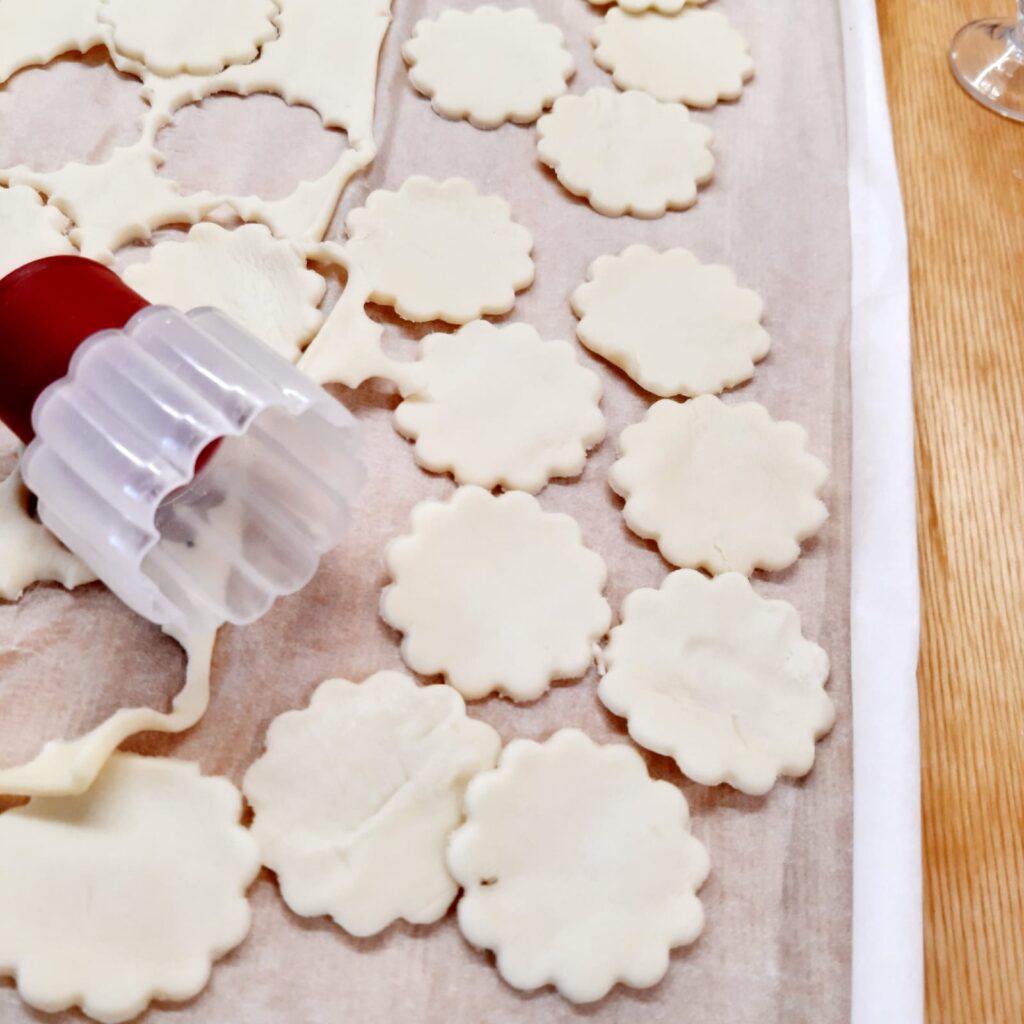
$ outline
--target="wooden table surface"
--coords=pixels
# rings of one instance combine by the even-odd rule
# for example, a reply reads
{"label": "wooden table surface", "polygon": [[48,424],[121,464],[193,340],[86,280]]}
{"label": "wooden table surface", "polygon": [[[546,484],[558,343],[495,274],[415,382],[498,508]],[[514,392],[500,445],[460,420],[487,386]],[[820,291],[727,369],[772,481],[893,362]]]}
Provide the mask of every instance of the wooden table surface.
{"label": "wooden table surface", "polygon": [[947,48],[956,29],[968,19],[1011,11],[1013,0],[878,0],[878,11],[910,239],[923,625],[920,673],[928,1022],[935,1024],[1020,1024],[1024,1015],[1024,588],[1024,127],[989,113],[960,90],[947,68]]}

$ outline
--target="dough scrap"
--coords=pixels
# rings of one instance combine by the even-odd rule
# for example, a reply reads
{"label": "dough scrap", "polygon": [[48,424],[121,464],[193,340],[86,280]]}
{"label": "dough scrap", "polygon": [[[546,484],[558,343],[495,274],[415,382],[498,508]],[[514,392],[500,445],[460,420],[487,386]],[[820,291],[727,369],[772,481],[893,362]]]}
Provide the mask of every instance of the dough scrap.
{"label": "dough scrap", "polygon": [[394,411],[397,432],[414,441],[417,464],[436,473],[450,472],[458,483],[477,485],[489,490],[498,486],[536,493],[553,477],[576,477],[582,472],[588,450],[604,437],[605,423],[599,407],[602,387],[599,376],[579,363],[574,348],[564,341],[543,341],[534,328],[522,322],[499,327],[478,319],[453,334],[431,333],[419,344],[418,385]]}
{"label": "dough scrap", "polygon": [[512,219],[508,202],[496,196],[481,196],[471,182],[457,177],[439,183],[423,176],[412,176],[396,192],[379,190],[370,194],[364,206],[349,213],[346,223],[349,255],[366,270],[373,287],[372,300],[393,307],[402,318],[415,322],[438,320],[462,325],[485,314],[503,314],[513,307],[516,292],[533,283],[532,235]]}
{"label": "dough scrap", "polygon": [[602,593],[608,572],[601,557],[583,545],[579,525],[569,515],[544,512],[534,497],[517,490],[496,496],[478,487],[461,487],[448,502],[423,501],[412,510],[412,534],[390,542],[385,558],[393,583],[384,590],[380,607],[384,621],[403,634],[401,657],[415,671],[426,676],[440,674],[467,699],[479,699],[495,691],[520,702],[539,698],[553,680],[581,677],[591,665],[594,644],[610,626],[610,608]]}
{"label": "dough scrap", "polygon": [[747,42],[722,13],[710,10],[685,10],[671,17],[655,12],[631,14],[612,6],[593,33],[596,64],[612,74],[614,83],[622,89],[641,89],[661,101],[685,103],[689,107],[711,108],[721,100],[739,100],[745,82],[754,75],[754,67]]}
{"label": "dough scrap", "polygon": [[622,512],[629,528],[640,537],[656,541],[664,558],[675,566],[704,569],[713,574],[734,571],[748,575],[755,569],[780,570],[798,559],[801,542],[816,533],[828,515],[818,496],[828,474],[824,464],[806,451],[807,432],[796,423],[773,420],[765,408],[754,402],[728,406],[716,397],[706,395],[681,403],[665,399],[653,404],[642,421],[625,428],[619,439],[620,457],[609,470],[609,484],[626,502]]}
{"label": "dough scrap", "polygon": [[187,73],[195,75],[216,73],[230,64],[250,62],[258,55],[260,45],[277,35],[272,19],[279,11],[272,0],[181,0],[100,0],[98,18],[112,27],[112,41],[118,51],[143,63],[152,71],[165,76]]}
{"label": "dough scrap", "polygon": [[754,373],[754,364],[767,354],[771,340],[761,324],[762,300],[755,292],[739,287],[732,271],[721,265],[702,265],[694,255],[682,248],[659,252],[642,245],[632,245],[616,256],[601,256],[589,267],[588,280],[572,294],[572,307],[580,321],[576,332],[583,345],[617,366],[643,388],[661,397],[686,396],[715,393],[747,381]]}
{"label": "dough scrap", "polygon": [[68,220],[55,207],[45,204],[40,195],[24,185],[11,188],[0,187],[0,278],[24,264],[43,257],[61,254],[72,254],[76,251],[67,237]]}
{"label": "dough scrap", "polygon": [[[169,224],[193,224],[219,205],[229,204],[243,220],[266,223],[276,235],[296,241],[321,239],[350,177],[369,164],[376,152],[372,136],[376,75],[380,46],[390,20],[390,0],[278,0],[278,36],[267,42],[256,60],[207,76],[161,77],[133,58],[117,52],[110,25],[95,21],[95,0],[0,0],[0,70],[7,50],[3,18],[11,17],[19,30],[12,35],[9,62],[14,68],[37,62],[37,52],[63,52],[105,43],[115,67],[142,80],[142,96],[149,105],[138,143],[117,150],[101,165],[70,164],[45,174],[22,165],[0,169],[0,184],[24,184],[36,189],[75,222],[69,238],[87,256],[109,264],[117,247],[148,238],[154,229]],[[156,135],[179,107],[219,92],[240,95],[269,91],[288,102],[309,105],[320,114],[326,127],[344,128],[351,146],[321,178],[301,182],[291,195],[275,200],[200,192],[183,197],[175,183],[156,173],[161,159],[155,145]],[[68,15],[67,26],[83,38],[72,38],[48,24],[61,11]],[[86,7],[95,27],[85,31],[82,13]]]}
{"label": "dough scrap", "polygon": [[245,893],[260,868],[256,843],[240,823],[241,797],[227,779],[202,777],[195,763],[117,753],[85,796],[37,798],[0,816],[0,974],[16,977],[19,994],[31,1007],[53,1013],[78,1005],[89,1016],[104,1022],[126,1021],[144,1011],[152,999],[184,1001],[198,993],[208,982],[212,962],[242,942],[250,927],[250,911]]}
{"label": "dough scrap", "polygon": [[44,525],[29,514],[30,494],[16,468],[0,485],[0,598],[9,601],[18,601],[26,588],[37,582],[55,581],[68,589],[96,580],[96,576],[80,559],[69,551]]}
{"label": "dough scrap", "polygon": [[70,52],[84,52],[103,43],[103,30],[96,16],[96,0],[0,0],[0,84],[4,83],[18,71],[31,66],[45,65],[58,56]]}
{"label": "dough scrap", "polygon": [[688,6],[696,6],[704,4],[708,0],[588,0],[593,6],[598,7],[606,6],[617,2],[617,6],[631,13],[639,13],[649,10],[654,10],[664,14],[674,14],[678,13]]}
{"label": "dough scrap", "polygon": [[317,272],[307,269],[305,258],[292,242],[274,238],[264,225],[248,224],[229,231],[211,222],[194,225],[184,241],[165,241],[152,248],[148,260],[128,266],[123,275],[126,282],[151,302],[171,305],[186,310],[210,304],[223,310],[281,355],[293,361],[299,357],[302,347],[318,329],[323,318],[317,307],[325,293],[325,281]]}
{"label": "dough scrap", "polygon": [[565,48],[563,34],[557,26],[541,21],[530,8],[502,10],[489,4],[467,11],[446,9],[436,21],[420,20],[402,49],[413,86],[432,101],[434,112],[451,119],[466,119],[477,128],[492,129],[510,120],[519,124],[532,123],[564,91],[576,68],[572,57]]}
{"label": "dough scrap", "polygon": [[444,915],[459,890],[445,866],[447,835],[462,821],[462,796],[471,776],[494,766],[502,744],[490,725],[466,717],[463,699],[448,686],[421,686],[399,672],[379,672],[358,685],[343,679],[328,680],[318,687],[308,708],[279,715],[268,729],[266,752],[248,770],[242,787],[255,815],[251,830],[261,849],[264,864],[277,873],[283,898],[295,913],[307,917],[328,914],[345,930],[357,936],[373,935],[400,918],[416,924],[432,923]]}
{"label": "dough scrap", "polygon": [[160,712],[150,707],[122,708],[88,733],[71,740],[53,740],[46,743],[33,761],[0,770],[0,795],[53,797],[82,794],[90,787],[118,746],[131,736],[144,731],[178,733],[194,726],[206,712],[209,703],[212,656],[216,633],[209,633],[187,637],[171,634],[184,648],[188,657],[185,684],[173,700],[170,712]]}
{"label": "dough scrap", "polygon": [[627,718],[631,737],[645,748],[674,758],[683,774],[704,785],[728,784],[750,795],[768,793],[780,775],[800,777],[812,770],[816,742],[832,728],[836,710],[824,689],[830,666],[825,651],[802,636],[799,614],[788,602],[761,598],[742,574],[726,573],[712,579],[686,568],[669,574],[659,590],[637,589],[622,602],[622,622],[612,630],[604,654],[605,673],[598,687],[599,698],[614,714]]}
{"label": "dough scrap", "polygon": [[670,210],[683,210],[697,202],[698,187],[712,178],[714,160],[710,150],[711,131],[691,121],[685,106],[659,102],[645,92],[633,90],[619,93],[607,88],[594,88],[583,95],[562,95],[537,125],[539,159],[554,170],[560,183],[570,193],[584,197],[597,212],[612,217],[628,214],[641,218],[658,218]]}
{"label": "dough scrap", "polygon": [[466,823],[451,836],[448,855],[449,870],[466,890],[458,906],[458,924],[470,944],[495,951],[499,973],[512,987],[529,990],[553,983],[562,996],[577,1003],[601,999],[617,981],[640,989],[656,984],[668,970],[670,949],[693,942],[703,928],[703,910],[696,893],[710,871],[705,847],[690,833],[687,802],[679,790],[665,781],[652,781],[638,752],[622,744],[599,746],[577,729],[564,729],[542,744],[517,738],[504,749],[497,769],[478,775],[468,786],[465,803]]}

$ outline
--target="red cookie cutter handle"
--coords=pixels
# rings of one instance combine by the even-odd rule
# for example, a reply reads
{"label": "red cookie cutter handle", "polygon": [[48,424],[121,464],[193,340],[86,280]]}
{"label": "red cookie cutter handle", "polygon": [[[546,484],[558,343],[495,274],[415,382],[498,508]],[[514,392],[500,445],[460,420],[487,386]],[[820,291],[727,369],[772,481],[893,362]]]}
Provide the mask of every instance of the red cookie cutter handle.
{"label": "red cookie cutter handle", "polygon": [[149,304],[106,266],[75,255],[58,255],[30,262],[0,279],[0,419],[26,444],[33,440],[32,409],[38,397],[50,384],[66,375],[72,355],[82,342],[101,329],[122,328],[133,315]]}

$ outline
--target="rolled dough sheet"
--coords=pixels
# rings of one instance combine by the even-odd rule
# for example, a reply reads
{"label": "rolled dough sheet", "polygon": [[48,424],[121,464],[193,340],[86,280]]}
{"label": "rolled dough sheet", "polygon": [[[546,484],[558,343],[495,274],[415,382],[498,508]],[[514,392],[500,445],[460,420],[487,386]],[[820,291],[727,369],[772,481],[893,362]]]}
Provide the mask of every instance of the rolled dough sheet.
{"label": "rolled dough sheet", "polygon": [[[848,389],[849,247],[842,47],[837,2],[822,3],[810,22],[798,0],[730,0],[729,19],[751,41],[758,72],[739,102],[692,115],[715,132],[716,175],[694,208],[651,222],[604,218],[568,195],[536,160],[534,130],[509,124],[489,133],[439,118],[411,85],[399,51],[418,19],[438,16],[451,0],[401,0],[384,46],[376,126],[379,153],[369,172],[351,183],[330,236],[338,238],[342,216],[375,188],[396,188],[411,174],[470,177],[482,192],[504,196],[535,238],[536,280],[502,321],[527,320],[546,338],[573,338],[576,323],[568,301],[594,259],[634,243],[691,249],[703,262],[724,263],[762,296],[773,347],[748,384],[723,397],[727,402],[758,400],[778,419],[794,419],[808,429],[811,451],[829,464],[828,523],[791,569],[753,580],[760,594],[787,599],[799,609],[806,635],[827,649],[833,666],[828,690],[837,707],[837,727],[818,747],[814,770],[801,782],[782,781],[763,799],[687,783],[669,759],[642,752],[653,775],[680,785],[691,807],[694,833],[708,848],[714,868],[701,893],[708,924],[697,944],[675,953],[665,981],[642,994],[619,989],[586,1011],[587,1024],[677,1024],[683,1018],[707,1024],[847,1024],[850,1008],[852,799],[849,655],[850,413]],[[206,774],[225,774],[237,784],[262,749],[266,726],[280,712],[305,705],[321,680],[402,668],[398,637],[377,618],[386,541],[405,531],[415,502],[449,495],[452,481],[422,472],[390,421],[396,399],[371,384],[340,394],[366,425],[372,472],[348,542],[327,557],[309,589],[279,603],[253,627],[222,630],[215,650],[212,704],[204,721],[181,737],[142,736],[128,748],[197,760]],[[249,1024],[422,1021],[426,1024],[579,1024],[579,1012],[548,989],[527,997],[504,985],[487,957],[465,944],[451,914],[434,926],[397,925],[371,940],[348,938],[328,921],[301,921],[287,910],[266,872],[251,890],[255,922],[248,940],[219,964],[209,988],[187,1007],[150,1009],[145,1024],[244,1020]],[[7,756],[8,716],[16,706],[19,735],[45,737],[54,723],[78,732],[119,702],[164,704],[181,682],[182,660],[176,645],[122,611],[95,584],[75,592],[37,588],[18,605],[0,605],[0,755]],[[608,561],[611,606],[637,587],[658,587],[670,568],[651,546],[631,536],[605,480],[619,431],[640,418],[652,398],[580,346],[580,360],[603,377],[609,433],[577,482],[553,482],[538,496],[543,509],[576,515],[587,543]],[[560,727],[579,726],[600,741],[627,741],[624,726],[598,704],[595,672],[524,708],[493,697],[469,708],[503,735],[542,739]],[[578,66],[573,92],[611,83],[593,62],[589,36],[603,9],[565,0],[543,15],[561,26]],[[388,311],[377,310],[389,350],[413,354],[409,341],[444,325],[403,325]],[[0,1019],[6,1024],[32,1024],[9,983],[0,985]],[[46,110],[22,105],[12,118],[32,118],[45,133]]]}

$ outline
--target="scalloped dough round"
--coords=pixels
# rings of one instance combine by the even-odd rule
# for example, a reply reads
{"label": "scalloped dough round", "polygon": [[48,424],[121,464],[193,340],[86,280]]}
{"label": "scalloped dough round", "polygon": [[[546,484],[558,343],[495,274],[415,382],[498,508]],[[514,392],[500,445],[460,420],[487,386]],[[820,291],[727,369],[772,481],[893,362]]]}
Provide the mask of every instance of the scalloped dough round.
{"label": "scalloped dough round", "polygon": [[754,67],[747,42],[721,12],[708,10],[686,10],[672,17],[655,12],[631,14],[612,6],[594,31],[595,63],[612,74],[614,83],[622,89],[641,89],[661,101],[685,103],[689,107],[711,108],[721,100],[735,100],[740,97],[744,83],[754,75]]}
{"label": "scalloped dough round", "polygon": [[489,725],[467,717],[462,697],[448,686],[420,686],[401,672],[380,672],[357,684],[337,678],[319,685],[308,708],[279,715],[268,729],[266,753],[249,768],[242,787],[255,815],[251,830],[261,848],[264,864],[277,873],[283,897],[293,912],[306,917],[328,914],[344,929],[357,936],[373,935],[401,917],[414,924],[430,923],[442,917],[459,891],[444,862],[448,835],[462,820],[462,796],[470,777],[495,765],[502,743]]}
{"label": "scalloped dough round", "polygon": [[396,430],[415,442],[416,461],[424,468],[437,473],[450,472],[457,482],[492,489],[498,486],[536,493],[553,477],[573,477],[582,472],[588,449],[604,438],[605,424],[599,405],[602,389],[599,376],[579,363],[574,348],[564,341],[543,341],[534,328],[522,322],[498,327],[486,321],[474,321],[453,334],[434,333],[420,342],[415,385],[395,411]]}
{"label": "scalloped dough round", "polygon": [[698,6],[704,4],[708,0],[588,0],[594,7],[603,7],[617,2],[617,6],[631,13],[639,13],[649,10],[655,10],[663,14],[669,15],[678,13],[688,6]]}
{"label": "scalloped dough round", "polygon": [[727,783],[745,793],[759,795],[769,791],[779,776],[805,776],[814,764],[815,742],[828,732],[834,721],[834,707],[824,688],[829,669],[827,654],[802,636],[798,613],[788,602],[761,598],[742,574],[727,573],[711,579],[691,569],[673,571],[658,589],[634,590],[622,604],[622,623],[613,629],[604,652],[605,673],[598,687],[599,699],[615,714],[627,719],[631,738],[648,749],[674,758],[683,774],[706,786]]}
{"label": "scalloped dough round", "polygon": [[274,238],[269,229],[260,224],[247,224],[230,231],[212,223],[199,223],[192,228],[184,241],[165,241],[154,246],[147,260],[127,266],[123,275],[126,282],[153,303],[167,304],[186,310],[206,305],[219,307],[281,355],[293,361],[298,358],[305,343],[317,332],[323,318],[317,307],[325,294],[325,281],[317,272],[307,269],[305,258],[290,241]]}
{"label": "scalloped dough round", "polygon": [[180,1002],[192,998],[209,982],[211,963],[241,943],[250,927],[250,911],[245,893],[260,868],[256,843],[239,821],[242,808],[240,794],[226,779],[202,777],[195,763],[115,753],[91,788],[81,796],[37,798],[0,816],[0,973],[15,977],[20,996],[32,1007],[54,1014],[76,1005],[97,1021],[124,1022],[144,1011],[153,998]]}
{"label": "scalloped dough round", "polygon": [[563,34],[557,26],[541,21],[530,8],[502,10],[489,4],[467,11],[446,9],[437,20],[420,20],[402,49],[413,86],[432,101],[434,112],[451,119],[466,119],[477,128],[492,129],[510,120],[521,125],[532,122],[563,92],[575,69],[573,58],[565,48]]}
{"label": "scalloped dough round", "polygon": [[697,892],[709,872],[709,858],[703,845],[690,832],[687,802],[675,785],[651,779],[638,752],[622,744],[599,746],[579,730],[565,728],[542,744],[517,738],[504,749],[497,769],[477,776],[469,785],[465,800],[466,823],[453,834],[448,848],[448,867],[465,892],[458,906],[458,924],[469,943],[495,952],[498,971],[511,986],[528,991],[552,983],[562,996],[577,1003],[601,999],[617,981],[640,989],[655,985],[668,970],[670,949],[695,941],[705,920]]}
{"label": "scalloped dough round", "polygon": [[258,56],[260,46],[278,33],[272,20],[280,12],[274,0],[111,0],[100,0],[99,19],[111,25],[113,44],[120,53],[144,63],[147,68],[159,75],[170,76],[182,73],[211,75],[230,65],[248,63]]}
{"label": "scalloped dough round", "polygon": [[609,485],[626,501],[622,512],[629,528],[640,537],[656,541],[664,559],[677,566],[704,569],[713,574],[735,571],[748,575],[755,569],[780,570],[797,560],[801,542],[816,533],[828,516],[819,494],[828,474],[824,463],[807,452],[807,432],[797,423],[773,420],[765,408],[753,402],[729,406],[714,396],[704,396],[682,403],[665,399],[654,404],[641,421],[626,428],[619,438],[620,457],[609,470]]}
{"label": "scalloped dough round", "polygon": [[28,262],[48,256],[62,254],[74,254],[76,250],[67,237],[68,219],[56,208],[45,203],[35,190],[26,186],[0,187],[0,278]]}
{"label": "scalloped dough round", "polygon": [[483,315],[507,313],[514,305],[516,292],[532,284],[535,267],[530,256],[533,244],[530,232],[512,220],[509,204],[497,196],[481,196],[472,182],[456,177],[440,183],[423,176],[412,176],[396,192],[380,190],[371,193],[363,207],[351,211],[346,221],[349,255],[367,272],[373,288],[371,300],[393,307],[402,318],[414,322],[441,320],[453,324],[464,324]]}
{"label": "scalloped dough round", "polygon": [[660,397],[710,395],[742,383],[753,375],[755,363],[767,354],[771,340],[761,324],[763,304],[756,292],[739,287],[732,271],[722,265],[704,265],[684,248],[658,252],[644,245],[633,245],[616,256],[601,256],[589,267],[588,280],[572,294],[572,307],[580,321],[576,332],[583,345],[617,366],[642,387]]}
{"label": "scalloped dough round", "polygon": [[498,692],[520,702],[539,698],[554,680],[582,677],[592,662],[594,645],[610,626],[610,607],[602,595],[608,571],[601,557],[584,546],[578,524],[569,515],[544,512],[534,497],[515,491],[496,496],[478,487],[461,487],[448,502],[422,501],[412,511],[412,534],[390,542],[385,559],[393,583],[382,592],[381,615],[388,624],[404,634],[400,653],[410,668],[424,676],[440,674],[468,700]]}
{"label": "scalloped dough round", "polygon": [[585,198],[597,212],[611,217],[627,214],[642,218],[658,218],[670,210],[683,210],[697,202],[698,187],[712,178],[714,160],[710,150],[711,130],[692,121],[685,106],[660,102],[638,89],[620,93],[608,88],[593,88],[585,94],[561,96],[537,125],[539,160],[552,168],[565,190]]}

